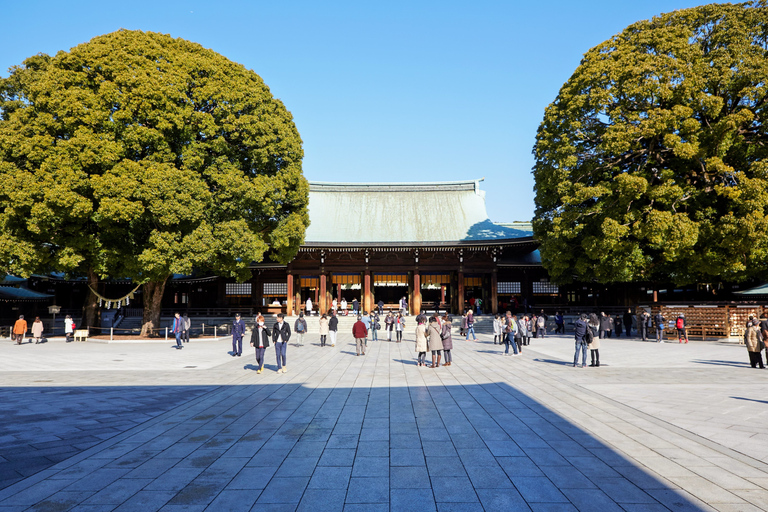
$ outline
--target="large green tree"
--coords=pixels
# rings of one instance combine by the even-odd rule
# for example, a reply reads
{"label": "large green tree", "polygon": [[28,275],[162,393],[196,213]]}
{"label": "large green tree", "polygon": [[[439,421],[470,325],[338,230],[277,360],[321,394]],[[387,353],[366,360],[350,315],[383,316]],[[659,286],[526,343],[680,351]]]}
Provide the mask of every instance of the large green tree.
{"label": "large green tree", "polygon": [[[250,274],[247,265],[266,256],[285,263],[296,254],[308,223],[308,185],[301,172],[302,144],[291,115],[256,73],[192,42],[156,33],[123,30],[99,37],[53,57],[38,54],[12,70],[0,84],[0,268],[21,275],[53,269],[87,274],[92,285],[106,276],[129,277],[143,284],[144,333],[159,325],[160,303],[169,276],[201,269],[245,280]],[[96,298],[89,297],[91,311]]]}
{"label": "large green tree", "polygon": [[603,282],[669,279],[681,283],[719,278],[738,280],[757,276],[768,277],[768,86],[768,9],[762,1],[739,4],[715,4],[673,12],[633,24],[619,34],[587,52],[581,63],[547,110],[537,135],[534,166],[536,214],[533,231],[540,241],[542,259],[554,280],[593,279]]}

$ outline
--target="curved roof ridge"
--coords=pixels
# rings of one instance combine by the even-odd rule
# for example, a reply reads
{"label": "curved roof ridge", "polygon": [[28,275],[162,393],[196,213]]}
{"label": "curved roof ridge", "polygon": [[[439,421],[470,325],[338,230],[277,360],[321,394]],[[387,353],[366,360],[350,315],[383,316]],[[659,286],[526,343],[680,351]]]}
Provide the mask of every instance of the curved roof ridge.
{"label": "curved roof ridge", "polygon": [[384,192],[397,190],[403,192],[415,192],[435,190],[444,191],[473,190],[471,191],[480,192],[479,184],[484,178],[479,179],[456,181],[424,182],[359,182],[355,183],[349,182],[333,182],[309,181],[310,191],[322,192],[337,191],[348,191]]}

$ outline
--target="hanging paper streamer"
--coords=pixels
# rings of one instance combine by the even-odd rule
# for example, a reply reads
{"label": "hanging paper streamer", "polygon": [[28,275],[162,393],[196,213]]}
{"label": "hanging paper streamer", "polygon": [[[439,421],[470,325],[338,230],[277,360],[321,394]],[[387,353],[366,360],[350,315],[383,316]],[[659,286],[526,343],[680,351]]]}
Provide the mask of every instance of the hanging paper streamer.
{"label": "hanging paper streamer", "polygon": [[88,285],[89,289],[98,297],[98,303],[100,308],[104,302],[106,309],[111,309],[112,303],[116,304],[118,310],[124,302],[126,306],[130,304],[130,299],[134,297],[135,292],[138,290],[141,285],[137,285],[133,290],[124,296],[117,299],[109,299],[100,295]]}

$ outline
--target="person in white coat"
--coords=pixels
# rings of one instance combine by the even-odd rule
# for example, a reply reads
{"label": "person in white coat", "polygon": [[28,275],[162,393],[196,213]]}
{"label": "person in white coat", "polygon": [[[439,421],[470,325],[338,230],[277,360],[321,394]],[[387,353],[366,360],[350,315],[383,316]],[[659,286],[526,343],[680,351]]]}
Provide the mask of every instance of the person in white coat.
{"label": "person in white coat", "polygon": [[64,319],[64,329],[66,340],[66,342],[71,342],[72,338],[72,335],[74,331],[74,324],[73,320],[70,315],[66,315]]}
{"label": "person in white coat", "polygon": [[313,305],[311,299],[312,298],[308,298],[306,302],[305,308],[307,317],[312,315],[312,307]]}

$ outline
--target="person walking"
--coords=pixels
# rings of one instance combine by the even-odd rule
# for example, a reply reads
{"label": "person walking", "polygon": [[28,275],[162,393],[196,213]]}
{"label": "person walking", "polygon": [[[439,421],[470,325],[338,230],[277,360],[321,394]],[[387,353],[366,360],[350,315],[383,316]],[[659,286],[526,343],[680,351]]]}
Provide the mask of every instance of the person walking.
{"label": "person walking", "polygon": [[378,332],[381,328],[379,316],[376,312],[372,312],[370,316],[371,332],[371,341],[378,341]]}
{"label": "person walking", "polygon": [[403,296],[400,300],[399,304],[400,310],[400,314],[403,316],[407,316],[408,312],[407,311],[407,301],[405,296]]}
{"label": "person walking", "polygon": [[494,317],[492,325],[493,331],[494,340],[494,344],[501,344],[500,318],[500,316],[497,312]]}
{"label": "person walking", "polygon": [[362,315],[362,321],[366,328],[366,334],[364,342],[365,343],[365,347],[367,348],[368,334],[370,332],[371,328],[371,319],[367,311],[364,311]]}
{"label": "person walking", "polygon": [[391,310],[390,310],[385,318],[385,328],[388,332],[388,341],[392,342],[392,334],[394,327],[395,322],[395,318]]}
{"label": "person walking", "polygon": [[633,317],[631,309],[627,309],[627,312],[623,316],[623,323],[625,330],[627,338],[630,338],[632,329]]}
{"label": "person walking", "polygon": [[647,341],[649,331],[652,327],[652,317],[648,311],[644,310],[640,317],[639,321],[639,325],[641,330],[641,337],[643,341]]}
{"label": "person walking", "polygon": [[34,339],[35,337],[35,344],[41,343],[44,326],[42,322],[39,317],[35,317],[35,321],[33,323],[31,327],[31,332]]}
{"label": "person walking", "polygon": [[660,310],[655,316],[656,337],[657,343],[664,343],[664,336],[665,324],[666,320],[662,314]]}
{"label": "person walking", "polygon": [[513,350],[513,356],[517,356],[519,353],[519,349],[518,345],[520,342],[519,330],[517,317],[509,311],[507,311],[504,322],[504,336],[505,350],[504,355],[509,355],[509,348],[511,343]]}
{"label": "person walking", "polygon": [[306,314],[308,317],[312,315],[312,311],[313,305],[311,298],[308,298],[305,304],[305,310]]}
{"label": "person walking", "polygon": [[333,312],[336,312],[338,308],[338,302],[336,298],[333,298],[332,302],[332,306],[331,308]]}
{"label": "person walking", "polygon": [[744,340],[748,352],[751,368],[764,368],[762,357],[762,351],[765,341],[762,335],[759,325],[759,322],[756,318],[745,331]]}
{"label": "person walking", "polygon": [[676,328],[678,332],[679,343],[688,343],[687,328],[687,324],[684,313],[680,313],[676,321]]}
{"label": "person walking", "polygon": [[75,325],[73,320],[70,315],[66,315],[64,319],[64,325],[65,339],[67,343],[71,342],[73,333],[75,329]]}
{"label": "person walking", "polygon": [[428,348],[431,353],[432,361],[430,368],[438,368],[440,365],[443,347],[442,338],[442,329],[436,317],[432,317],[429,319],[428,334]]}
{"label": "person walking", "polygon": [[383,300],[380,299],[377,304],[379,317],[380,316],[383,316],[383,310],[384,304]]}
{"label": "person walking", "polygon": [[399,343],[402,341],[402,337],[405,326],[405,319],[402,314],[398,314],[398,316],[395,322],[396,342]]}
{"label": "person walking", "polygon": [[261,374],[263,370],[266,349],[270,346],[270,330],[265,326],[264,317],[260,314],[257,318],[257,324],[252,335],[251,344],[255,349],[255,355],[258,367],[257,374]]}
{"label": "person walking", "polygon": [[364,322],[362,321],[362,317],[358,314],[357,321],[353,326],[352,333],[356,343],[356,356],[365,355],[365,340],[367,337],[367,329]]}
{"label": "person walking", "polygon": [[338,319],[336,309],[332,310],[331,316],[328,322],[328,326],[330,339],[331,343],[331,347],[335,347],[337,337],[338,325]]}
{"label": "person walking", "polygon": [[555,321],[556,327],[555,334],[563,334],[565,333],[564,322],[564,318],[562,314],[558,311],[555,315]]}
{"label": "person walking", "polygon": [[319,320],[319,324],[320,344],[321,347],[326,347],[326,342],[327,336],[329,333],[329,321],[326,315],[327,314],[323,314]]}
{"label": "person walking", "polygon": [[467,313],[467,330],[466,341],[468,341],[471,333],[474,342],[477,340],[474,329],[474,319],[473,314],[471,308]]}
{"label": "person walking", "polygon": [[428,347],[426,335],[427,334],[426,327],[424,323],[417,320],[417,324],[415,332],[415,349],[418,355],[418,366],[426,366],[425,360]]}
{"label": "person walking", "polygon": [[348,315],[348,306],[345,298],[342,298],[340,303],[340,307],[343,315],[346,316]]}
{"label": "person walking", "polygon": [[600,345],[600,338],[598,334],[599,328],[599,321],[596,315],[592,314],[589,318],[588,325],[592,335],[588,343],[588,347],[590,350],[591,362],[590,367],[599,367],[600,365],[599,351]]}
{"label": "person walking", "polygon": [[294,330],[296,334],[296,339],[297,341],[296,346],[299,347],[303,346],[304,335],[307,331],[307,323],[304,317],[304,313],[299,311],[299,317],[295,320]]}
{"label": "person walking", "polygon": [[481,298],[478,297],[475,302],[475,305],[477,313],[478,316],[482,314],[482,310],[481,307],[483,302]]}
{"label": "person walking", "polygon": [[241,319],[241,315],[237,313],[233,322],[232,329],[232,357],[241,356],[242,352],[242,340],[245,333],[245,322]]}
{"label": "person walking", "polygon": [[591,340],[593,333],[588,324],[586,314],[582,314],[575,324],[575,350],[573,367],[578,367],[579,354],[582,353],[582,362],[581,366],[582,368],[586,367],[587,349],[587,345]]}
{"label": "person walking", "polygon": [[275,350],[277,363],[277,373],[286,373],[287,371],[286,365],[287,361],[286,355],[288,342],[291,336],[291,331],[289,325],[284,320],[284,314],[280,312],[277,316],[277,320],[272,330],[272,340],[275,346]]}
{"label": "person walking", "polygon": [[528,339],[530,336],[529,325],[530,327],[530,321],[527,315],[525,315],[518,320],[518,329],[519,335],[515,339],[518,349],[516,353],[522,353],[522,346],[523,346],[528,344]]}
{"label": "person walking", "polygon": [[13,335],[16,340],[18,345],[22,344],[24,336],[27,331],[27,323],[25,319],[24,320],[24,315],[20,315],[18,320],[15,323],[13,329]]}
{"label": "person walking", "polygon": [[465,311],[462,315],[462,318],[460,326],[460,336],[463,336],[462,337],[466,335],[467,327],[467,315]]}
{"label": "person walking", "polygon": [[192,324],[187,312],[185,312],[182,317],[184,322],[184,329],[182,338],[182,342],[189,343],[190,339],[190,335],[191,329]]}
{"label": "person walking", "polygon": [[179,312],[175,312],[172,327],[172,332],[175,336],[176,342],[176,350],[183,348],[182,342],[182,338],[184,330],[184,321],[181,317]]}
{"label": "person walking", "polygon": [[452,336],[451,332],[452,324],[452,318],[446,313],[443,317],[442,327],[441,328],[442,340],[444,355],[444,362],[443,366],[451,366],[452,362]]}

